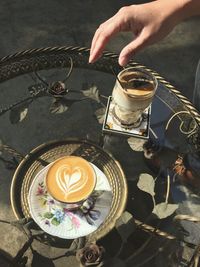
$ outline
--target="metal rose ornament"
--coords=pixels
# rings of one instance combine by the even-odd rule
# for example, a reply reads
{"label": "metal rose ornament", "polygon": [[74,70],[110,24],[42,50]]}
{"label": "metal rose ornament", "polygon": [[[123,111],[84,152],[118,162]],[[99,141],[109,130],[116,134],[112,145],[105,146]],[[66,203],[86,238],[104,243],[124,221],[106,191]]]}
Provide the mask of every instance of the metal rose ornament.
{"label": "metal rose ornament", "polygon": [[56,83],[55,81],[49,89],[48,92],[54,96],[54,97],[59,96],[65,95],[66,94],[68,90],[67,90],[64,82],[60,81],[56,81]]}
{"label": "metal rose ornament", "polygon": [[175,175],[178,175],[180,179],[184,184],[189,186],[194,192],[199,193],[200,191],[200,157],[199,153],[189,153],[181,157],[179,156],[176,161],[173,168]]}
{"label": "metal rose ornament", "polygon": [[77,251],[76,256],[77,259],[80,263],[80,267],[93,266],[103,266],[103,255],[104,257],[105,249],[101,246],[96,245],[98,244],[90,243],[92,244],[88,244],[83,248]]}

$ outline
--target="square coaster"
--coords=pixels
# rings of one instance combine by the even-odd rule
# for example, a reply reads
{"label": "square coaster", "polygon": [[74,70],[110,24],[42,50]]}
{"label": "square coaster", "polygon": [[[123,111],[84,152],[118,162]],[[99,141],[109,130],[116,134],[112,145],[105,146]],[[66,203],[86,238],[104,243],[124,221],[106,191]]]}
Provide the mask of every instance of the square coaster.
{"label": "square coaster", "polygon": [[143,139],[148,139],[149,137],[150,118],[151,110],[151,106],[145,109],[142,115],[142,120],[140,126],[136,128],[132,128],[130,129],[122,127],[113,120],[113,116],[112,116],[114,104],[112,100],[112,96],[109,96],[107,104],[107,107],[104,121],[103,125],[103,129],[102,129],[104,133],[116,134],[125,136],[142,138]]}

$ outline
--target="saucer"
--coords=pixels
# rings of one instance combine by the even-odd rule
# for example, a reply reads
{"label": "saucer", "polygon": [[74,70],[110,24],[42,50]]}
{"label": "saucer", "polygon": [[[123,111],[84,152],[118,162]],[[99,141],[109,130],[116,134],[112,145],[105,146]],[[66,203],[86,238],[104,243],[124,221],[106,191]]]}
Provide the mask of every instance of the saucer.
{"label": "saucer", "polygon": [[65,239],[73,239],[84,236],[88,235],[97,230],[100,225],[104,222],[109,213],[112,201],[113,196],[111,188],[107,178],[103,172],[96,166],[94,164],[90,163],[93,167],[96,173],[97,181],[94,192],[92,194],[83,204],[81,207],[75,210],[71,210],[67,209],[67,204],[57,201],[51,197],[47,191],[45,183],[45,177],[49,168],[51,164],[42,169],[35,177],[32,183],[29,191],[28,200],[31,215],[33,219],[40,228],[47,233],[54,236]]}

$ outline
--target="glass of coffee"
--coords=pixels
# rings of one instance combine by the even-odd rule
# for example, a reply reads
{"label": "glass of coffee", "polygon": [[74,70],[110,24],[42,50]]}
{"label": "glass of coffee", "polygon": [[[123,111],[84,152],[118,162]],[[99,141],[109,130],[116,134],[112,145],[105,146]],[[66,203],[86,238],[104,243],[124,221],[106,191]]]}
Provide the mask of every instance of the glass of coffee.
{"label": "glass of coffee", "polygon": [[56,200],[61,202],[66,203],[68,209],[72,209],[77,208],[82,205],[83,202],[91,195],[95,188],[96,184],[96,174],[91,164],[87,161],[81,157],[75,156],[66,156],[59,159],[52,163],[48,170],[46,177],[46,185],[48,193]]}
{"label": "glass of coffee", "polygon": [[152,102],[154,96],[158,85],[157,79],[149,72],[145,70],[132,67],[130,67],[121,71],[118,75],[113,89],[112,96],[114,104],[113,113],[113,117],[114,121],[122,127],[130,129],[139,127],[141,123],[142,119],[142,114],[146,108],[148,108]]}

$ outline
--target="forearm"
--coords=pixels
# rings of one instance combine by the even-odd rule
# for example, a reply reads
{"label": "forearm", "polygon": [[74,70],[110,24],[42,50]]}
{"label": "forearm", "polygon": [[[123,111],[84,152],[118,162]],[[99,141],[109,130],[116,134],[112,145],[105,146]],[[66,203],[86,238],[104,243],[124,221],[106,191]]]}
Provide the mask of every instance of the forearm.
{"label": "forearm", "polygon": [[121,32],[132,32],[134,37],[132,41],[123,48],[119,57],[119,64],[124,67],[134,55],[136,53],[145,47],[161,40],[169,34],[177,24],[186,19],[193,16],[200,15],[200,0],[157,0],[142,4],[132,5],[121,8],[114,16],[103,23],[100,26],[97,30],[93,38],[92,43],[89,62],[92,63],[96,61],[102,54],[104,48],[110,39],[118,33]]}
{"label": "forearm", "polygon": [[177,20],[177,23],[191,17],[195,16],[200,15],[200,0],[157,0],[157,2],[165,2],[166,8],[168,9],[169,7],[169,12],[172,12],[175,16]]}
{"label": "forearm", "polygon": [[185,19],[186,18],[193,16],[200,15],[200,0],[178,0],[183,3],[180,4],[183,6],[182,12]]}

